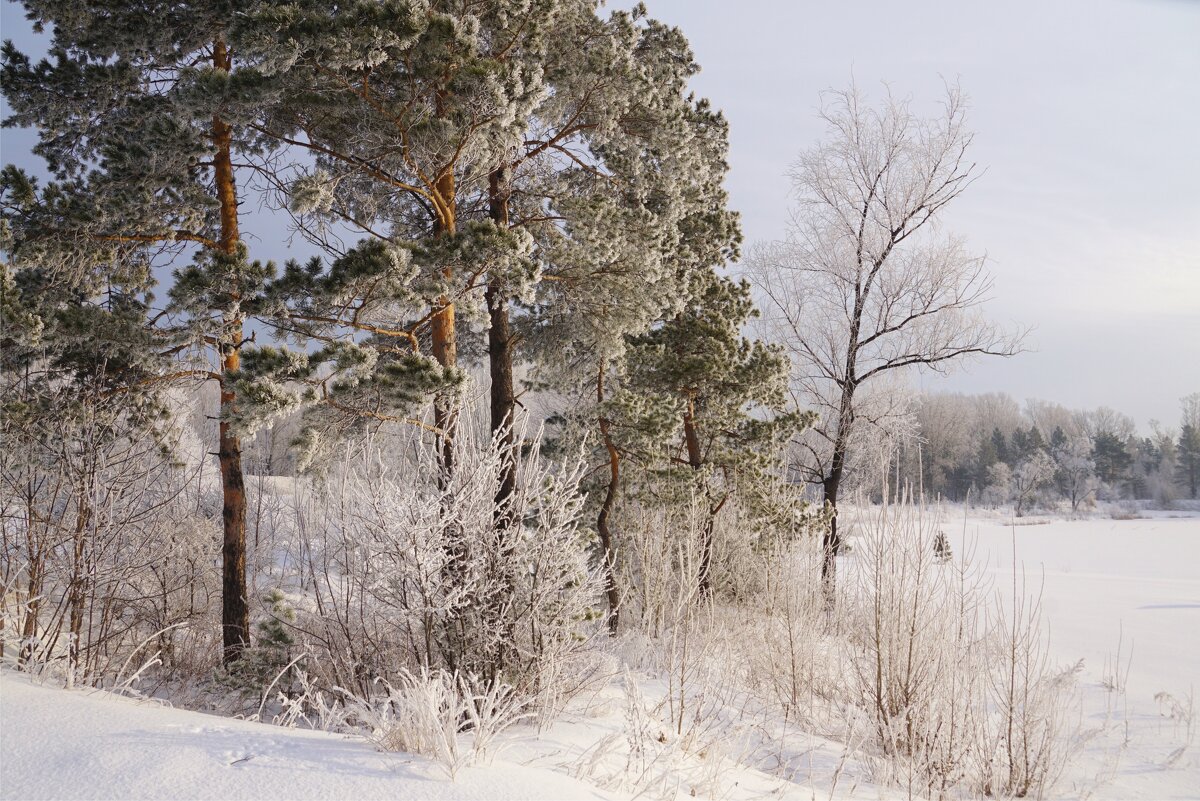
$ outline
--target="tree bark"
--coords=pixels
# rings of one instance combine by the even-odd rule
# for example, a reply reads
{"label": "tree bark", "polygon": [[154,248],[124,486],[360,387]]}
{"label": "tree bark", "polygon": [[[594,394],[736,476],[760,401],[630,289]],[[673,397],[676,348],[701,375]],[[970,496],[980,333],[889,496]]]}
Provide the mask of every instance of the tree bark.
{"label": "tree bark", "polygon": [[[601,414],[597,420],[607,453],[609,470],[609,479],[604,499],[597,517],[597,531],[601,542],[605,571],[605,592],[609,613],[607,621],[610,636],[616,636],[619,627],[620,597],[616,579],[615,548],[614,539],[609,522],[614,509],[619,489],[621,456],[611,435],[611,422]],[[601,360],[597,380],[597,402],[602,403],[604,399],[604,387],[605,365]]]}
{"label": "tree bark", "polygon": [[[716,510],[714,508],[711,490],[706,480],[703,485],[706,518],[702,532],[700,562],[697,586],[698,595],[703,599],[711,595],[711,563],[713,547],[713,536]],[[703,466],[703,455],[698,432],[695,423],[695,413],[694,400],[689,398],[687,409],[684,416],[684,435],[689,465],[698,477]]]}
{"label": "tree bark", "polygon": [[826,505],[832,512],[829,527],[823,536],[822,543],[823,556],[822,560],[821,579],[828,592],[832,592],[835,586],[836,578],[836,559],[840,552],[841,540],[837,527],[837,500],[841,474],[840,469],[836,475],[831,474],[825,481],[823,485],[823,495]]}
{"label": "tree bark", "polygon": [[[500,448],[501,463],[499,481],[493,501],[493,522],[506,547],[506,534],[517,518],[518,512],[515,506],[517,460],[515,434],[514,430],[516,402],[513,377],[513,343],[508,308],[509,300],[503,275],[492,273],[485,291],[485,300],[489,315],[488,350],[490,378],[490,430],[494,441]],[[501,168],[489,174],[489,214],[499,229],[506,230],[509,223],[508,204],[509,198],[505,172]],[[512,621],[507,617],[503,641],[506,645],[499,653],[500,668],[511,659]],[[512,598],[516,590],[515,578],[509,570],[506,574],[506,600]]]}
{"label": "tree bark", "polygon": [[[431,320],[432,355],[443,368],[451,369],[457,366],[457,354],[455,305],[452,297],[443,294],[438,300],[440,308],[435,312]],[[442,390],[438,393],[434,401],[435,426],[439,429],[441,461],[439,475],[443,486],[447,485],[454,468],[454,450],[453,441],[457,423],[456,400],[452,392]],[[436,194],[440,200],[434,231],[439,235],[453,237],[456,233],[455,198],[455,178],[452,165],[444,170],[435,183]],[[443,275],[448,281],[453,278],[453,270],[447,266],[443,271]]]}
{"label": "tree bark", "polygon": [[73,541],[72,575],[68,591],[69,625],[68,660],[72,670],[78,670],[82,639],[82,629],[86,588],[86,568],[84,564],[86,535],[91,516],[85,489],[81,489],[79,495],[79,507],[77,515]]}
{"label": "tree bark", "polygon": [[836,585],[836,561],[841,549],[842,541],[838,528],[838,512],[837,507],[840,485],[844,473],[849,432],[853,419],[853,391],[847,387],[843,392],[838,428],[835,437],[830,469],[823,483],[823,495],[826,506],[832,511],[829,527],[823,537],[822,546],[823,555],[821,570],[821,579],[827,595],[832,598]]}
{"label": "tree bark", "polygon": [[[224,329],[220,347],[220,412],[218,453],[223,495],[222,604],[223,659],[226,666],[238,660],[250,641],[248,601],[246,595],[246,507],[240,438],[233,431],[229,419],[236,407],[236,397],[225,376],[240,368],[240,349],[243,337],[243,320],[239,305],[240,298],[235,291],[232,295],[231,308],[225,312]],[[240,242],[236,187],[231,155],[232,139],[231,127],[218,115],[214,115],[212,127],[214,147],[214,178],[220,210],[219,249],[224,256],[236,256]],[[223,39],[214,43],[213,65],[216,70],[229,72],[233,63]]]}
{"label": "tree bark", "polygon": [[31,553],[26,590],[26,599],[19,651],[18,664],[25,665],[34,655],[34,645],[36,641],[42,600],[42,590],[44,571],[44,557],[40,554],[35,557]]}
{"label": "tree bark", "polygon": [[[507,527],[511,522],[513,512],[512,505],[516,487],[516,460],[514,430],[516,403],[513,375],[514,349],[508,307],[509,301],[502,276],[492,275],[485,293],[490,322],[488,342],[490,377],[490,425],[492,435],[502,447],[504,456],[500,483],[495,498],[495,513],[497,526]],[[509,225],[508,203],[509,197],[503,170],[495,170],[489,177],[490,218],[503,230]]]}
{"label": "tree bark", "polygon": [[[823,484],[824,499],[831,512],[829,528],[823,539],[821,577],[828,601],[832,601],[836,587],[836,559],[840,552],[842,542],[837,526],[837,499],[844,471],[850,432],[854,422],[853,398],[857,384],[857,359],[863,312],[870,287],[859,284],[855,289],[855,302],[851,317],[844,377],[841,384],[841,396],[839,404],[839,415],[830,468]],[[861,233],[860,229],[860,254],[861,250]]]}

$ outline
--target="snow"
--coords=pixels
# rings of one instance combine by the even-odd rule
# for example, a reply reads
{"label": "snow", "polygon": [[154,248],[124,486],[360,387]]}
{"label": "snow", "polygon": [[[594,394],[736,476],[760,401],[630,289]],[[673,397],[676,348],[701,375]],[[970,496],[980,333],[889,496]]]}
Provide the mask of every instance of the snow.
{"label": "snow", "polygon": [[[863,767],[838,744],[804,731],[790,732],[774,766],[757,759],[760,770],[734,765],[738,758],[700,760],[666,752],[654,782],[633,785],[622,773],[628,763],[624,734],[624,697],[617,680],[541,734],[526,726],[506,735],[510,744],[491,764],[462,769],[453,783],[430,759],[380,751],[360,738],[225,718],[97,692],[53,689],[6,670],[0,672],[0,798],[250,798],[573,799],[642,797],[801,798],[901,798],[905,793],[870,784]],[[1154,697],[1165,691],[1185,707],[1200,678],[1200,516],[1076,520],[1024,518],[1014,526],[994,517],[962,518],[960,510],[947,512],[945,526],[957,556],[971,550],[1001,594],[1011,593],[1014,559],[1029,591],[1040,589],[1054,657],[1065,666],[1083,660],[1076,717],[1084,746],[1057,786],[1052,797],[1067,799],[1200,799],[1200,753],[1193,726]],[[650,706],[664,691],[661,680],[639,676],[639,689]],[[744,747],[730,734],[727,755],[736,758]],[[1120,670],[1112,670],[1120,648]]]}
{"label": "snow", "polygon": [[0,796],[7,799],[163,798],[180,799],[246,799],[399,798],[421,801],[448,799],[602,799],[613,797],[563,773],[496,760],[491,766],[464,768],[452,783],[433,762],[413,755],[381,753],[360,739],[313,731],[290,729],[176,709],[107,694],[51,689],[4,671],[0,673],[0,700],[3,712],[0,734]]}
{"label": "snow", "polygon": [[[587,714],[569,714],[540,737],[525,729],[491,765],[462,768],[453,782],[430,760],[409,754],[380,752],[362,739],[209,715],[101,692],[66,690],[37,685],[22,675],[0,670],[0,798],[9,799],[209,799],[277,799],[380,798],[431,801],[442,799],[606,799],[638,797],[757,799],[769,796],[782,799],[897,799],[904,796],[870,784],[852,773],[837,780],[845,761],[843,746],[799,731],[790,735],[787,757],[793,766],[789,780],[727,762],[705,763],[673,753],[647,760],[632,783],[622,774],[628,758],[622,751],[622,710],[611,687]],[[664,691],[657,681],[646,681],[647,699]],[[573,775],[613,788],[610,792]]]}
{"label": "snow", "polygon": [[[993,577],[999,591],[1011,595],[1015,541],[1018,582],[1023,575],[1028,593],[1042,591],[1043,618],[1049,626],[1051,652],[1061,663],[1072,664],[1082,658],[1080,719],[1084,732],[1092,732],[1085,748],[1059,784],[1058,794],[1065,798],[1124,799],[1200,799],[1200,746],[1183,721],[1170,719],[1155,695],[1163,691],[1182,703],[1200,687],[1200,517],[1157,514],[1141,519],[1068,520],[1040,518],[1018,520],[1016,526],[993,520],[968,520],[951,539],[957,551],[975,542],[975,555]],[[1123,688],[1109,689],[1115,674]],[[1170,765],[1176,750],[1188,746]],[[1120,668],[1113,670],[1120,649]]]}

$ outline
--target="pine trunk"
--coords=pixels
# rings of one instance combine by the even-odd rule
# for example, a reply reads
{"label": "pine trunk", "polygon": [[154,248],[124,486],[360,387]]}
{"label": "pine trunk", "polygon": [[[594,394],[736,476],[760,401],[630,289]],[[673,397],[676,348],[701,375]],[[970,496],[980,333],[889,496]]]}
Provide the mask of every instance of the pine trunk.
{"label": "pine trunk", "polygon": [[[507,532],[515,521],[518,511],[515,506],[517,458],[514,428],[516,402],[513,378],[513,346],[508,307],[509,300],[502,275],[489,275],[485,298],[489,316],[488,349],[490,377],[490,430],[494,441],[500,448],[501,460],[499,482],[494,496],[493,521],[505,547],[509,546]],[[489,176],[489,214],[501,231],[507,229],[509,220],[507,187],[503,170],[495,170]],[[499,608],[493,610],[505,623],[497,669],[503,668],[513,656],[510,644],[513,640],[512,619]],[[507,571],[504,604],[511,602],[516,593],[516,581],[511,571]]]}
{"label": "pine trunk", "polygon": [[[703,599],[711,595],[711,566],[715,517],[711,489],[705,480],[703,488],[705,507],[705,517],[700,545],[701,549],[697,586],[698,595]],[[694,401],[689,398],[687,410],[684,416],[684,435],[689,465],[698,476],[703,468],[703,456],[698,431],[695,424],[695,412]]]}
{"label": "pine trunk", "polygon": [[[513,377],[514,355],[507,296],[501,276],[491,276],[485,295],[490,321],[488,344],[490,376],[490,425],[493,438],[501,445],[504,456],[500,483],[495,498],[495,513],[497,525],[506,527],[511,523],[513,499],[516,487],[516,458],[513,426],[515,421],[516,401]],[[508,228],[508,196],[502,171],[494,171],[489,177],[490,216],[501,230]]]}
{"label": "pine trunk", "polygon": [[[605,495],[597,519],[597,529],[603,552],[605,571],[605,592],[609,609],[608,624],[610,635],[615,636],[619,626],[620,599],[616,578],[615,550],[614,541],[609,523],[615,504],[619,489],[620,473],[620,454],[611,436],[610,421],[601,415],[598,421],[602,437],[607,453],[609,465],[609,479]],[[604,363],[599,368],[597,388],[597,399],[601,404],[604,399]]]}
{"label": "pine trunk", "polygon": [[[220,390],[220,414],[218,454],[223,495],[222,602],[223,657],[226,666],[238,660],[249,643],[249,611],[246,593],[246,505],[240,440],[228,421],[235,408],[236,399],[227,379],[222,379]],[[215,183],[220,210],[220,236],[218,244],[223,256],[236,255],[240,239],[236,189],[231,155],[232,139],[230,126],[219,116],[213,116],[213,126]],[[226,314],[220,347],[221,375],[226,376],[240,367],[240,348],[243,337],[243,321],[239,306],[240,297],[234,293],[230,310]],[[227,72],[231,69],[231,58],[223,41],[219,40],[214,45],[213,64],[215,69]]]}
{"label": "pine trunk", "polygon": [[[438,299],[439,309],[434,313],[431,322],[432,354],[438,363],[447,370],[457,366],[455,306],[452,296],[444,295]],[[435,398],[434,405],[435,426],[439,429],[441,463],[439,467],[439,476],[443,486],[447,486],[454,467],[454,448],[453,443],[457,422],[456,399],[451,391],[440,391]],[[455,199],[455,180],[452,167],[447,167],[436,182],[436,193],[441,202],[435,228],[437,234],[452,237],[456,234]],[[453,271],[448,267],[443,270],[443,275],[448,281],[453,278]]]}

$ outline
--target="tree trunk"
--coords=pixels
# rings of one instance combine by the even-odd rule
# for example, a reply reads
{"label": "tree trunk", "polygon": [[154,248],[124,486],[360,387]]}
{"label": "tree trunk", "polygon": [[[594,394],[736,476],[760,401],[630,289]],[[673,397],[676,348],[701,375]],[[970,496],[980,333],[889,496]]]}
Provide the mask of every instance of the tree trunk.
{"label": "tree trunk", "polygon": [[840,552],[842,542],[838,529],[838,515],[837,504],[840,486],[844,470],[846,445],[845,438],[840,433],[835,439],[834,451],[830,470],[823,483],[823,496],[827,508],[832,511],[828,529],[823,536],[822,545],[823,556],[822,561],[821,578],[827,594],[832,597],[836,584],[836,559]]}
{"label": "tree trunk", "polygon": [[77,670],[81,649],[86,581],[84,559],[86,551],[85,543],[87,530],[90,519],[90,508],[85,497],[85,491],[81,489],[73,543],[72,575],[68,591],[69,623],[68,661],[72,670]]}
{"label": "tree trunk", "polygon": [[[432,354],[442,368],[449,370],[457,366],[457,355],[455,305],[452,297],[443,294],[438,300],[439,308],[431,319]],[[438,392],[434,402],[435,426],[439,429],[441,462],[439,476],[443,486],[447,486],[454,467],[454,449],[453,442],[457,421],[456,399],[453,393],[445,390]],[[456,234],[455,199],[455,180],[452,166],[448,166],[435,183],[436,193],[440,201],[435,227],[436,234],[452,237]],[[453,278],[453,271],[447,266],[443,271],[443,275],[448,281]]]}
{"label": "tree trunk", "polygon": [[[223,378],[220,389],[219,460],[223,497],[222,602],[223,658],[226,666],[238,660],[250,641],[248,604],[246,596],[246,508],[240,439],[235,435],[228,420],[235,409],[236,397],[227,380]],[[215,185],[220,208],[220,226],[219,249],[224,256],[236,256],[240,242],[237,196],[231,154],[232,138],[230,126],[218,116],[213,116],[213,128]],[[240,298],[234,292],[230,309],[226,313],[220,351],[222,377],[240,368],[240,349],[243,337],[243,320],[239,305]],[[215,69],[228,73],[233,63],[223,40],[214,43],[213,64]]]}
{"label": "tree trunk", "polygon": [[821,578],[828,592],[832,592],[836,582],[836,558],[840,552],[841,540],[837,528],[837,500],[839,480],[826,479],[824,486],[824,500],[827,506],[832,512],[828,528],[823,537],[822,543],[823,557],[822,561]]}
{"label": "tree trunk", "polygon": [[[517,459],[514,427],[515,422],[516,400],[513,377],[514,343],[510,327],[507,291],[503,275],[491,274],[485,292],[485,300],[489,315],[488,350],[490,377],[490,429],[494,442],[499,446],[501,458],[499,482],[493,501],[493,521],[504,547],[508,546],[507,532],[517,519],[518,511],[515,507]],[[509,199],[505,171],[501,168],[489,174],[489,214],[499,229],[506,230],[509,224],[508,205]],[[512,619],[507,615],[497,669],[501,669],[511,659]],[[505,604],[515,596],[516,582],[511,569],[506,569]]]}
{"label": "tree trunk", "polygon": [[[597,529],[602,547],[605,571],[605,590],[609,614],[607,621],[610,635],[615,636],[619,628],[620,597],[616,579],[615,550],[614,541],[609,522],[618,495],[620,476],[620,452],[616,447],[611,435],[610,421],[602,415],[598,419],[600,431],[607,453],[609,465],[609,479],[605,495],[597,519]],[[597,401],[602,404],[604,398],[604,384],[605,366],[602,360],[598,373],[597,388]]]}
{"label": "tree trunk", "polygon": [[838,528],[838,518],[837,502],[841,483],[844,473],[850,432],[854,422],[853,399],[855,387],[854,379],[856,366],[858,327],[858,322],[861,318],[861,298],[855,309],[855,319],[851,327],[851,345],[848,351],[846,374],[848,378],[843,386],[839,407],[839,417],[835,435],[830,467],[823,483],[824,502],[831,513],[829,528],[823,537],[821,579],[828,600],[832,600],[836,587],[836,559],[840,552],[842,541]]}
{"label": "tree trunk", "polygon": [[[485,294],[490,321],[488,344],[490,375],[490,424],[492,436],[502,445],[504,456],[501,479],[495,498],[495,513],[497,524],[506,528],[511,522],[513,497],[516,487],[516,461],[514,431],[516,404],[513,376],[514,353],[508,306],[509,299],[506,293],[502,276],[491,276]],[[503,230],[508,228],[508,195],[503,170],[495,170],[489,177],[490,218]]]}
{"label": "tree trunk", "polygon": [[[702,534],[700,561],[697,586],[698,593],[701,598],[706,598],[711,595],[711,563],[713,547],[713,536],[716,510],[714,509],[711,490],[706,480],[703,486],[706,517]],[[703,456],[695,421],[694,401],[689,398],[687,410],[684,416],[684,435],[689,465],[698,476],[703,466]]]}
{"label": "tree trunk", "polygon": [[[439,472],[444,487],[453,471],[454,465],[454,453],[453,440],[457,423],[456,401],[452,391],[440,390],[434,399],[434,421],[440,437],[440,461]],[[447,369],[455,367],[457,362],[455,305],[448,297],[441,297],[438,302],[443,305],[431,320],[432,353],[438,364]]]}
{"label": "tree trunk", "polygon": [[21,629],[21,642],[18,654],[18,664],[24,665],[33,657],[37,635],[42,599],[42,580],[44,567],[42,563],[42,557],[31,557],[28,569],[28,579],[26,587],[26,601],[23,622]]}

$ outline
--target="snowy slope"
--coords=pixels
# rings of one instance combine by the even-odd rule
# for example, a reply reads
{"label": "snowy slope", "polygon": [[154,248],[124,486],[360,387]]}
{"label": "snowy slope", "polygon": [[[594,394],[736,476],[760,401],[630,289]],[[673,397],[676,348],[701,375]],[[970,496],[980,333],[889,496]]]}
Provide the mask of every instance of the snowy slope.
{"label": "snowy slope", "polygon": [[[622,750],[609,751],[614,736],[621,743],[621,713],[609,707],[586,715],[570,714],[541,736],[518,735],[505,756],[486,767],[463,768],[452,783],[432,761],[410,754],[380,752],[360,739],[315,731],[284,728],[172,708],[98,692],[72,691],[37,685],[10,671],[0,671],[0,799],[368,799],[379,798],[430,801],[441,799],[512,799],[717,798],[734,801],[771,797],[783,800],[904,799],[904,794],[874,785],[857,775],[839,776],[845,767],[840,745],[798,731],[790,737],[789,753],[793,762],[788,779],[724,761],[706,766],[702,761],[674,756],[645,766],[642,776],[622,777],[627,760]],[[575,774],[615,790],[610,793],[571,776]],[[644,689],[653,692],[656,682],[648,682]]]}
{"label": "snowy slope", "polygon": [[380,753],[363,741],[322,732],[294,730],[179,710],[104,694],[43,688],[5,671],[0,673],[0,796],[6,799],[161,798],[263,799],[378,798],[435,801],[444,799],[603,799],[611,796],[559,772],[497,761],[490,767],[464,768],[452,784],[432,762],[412,755]]}

